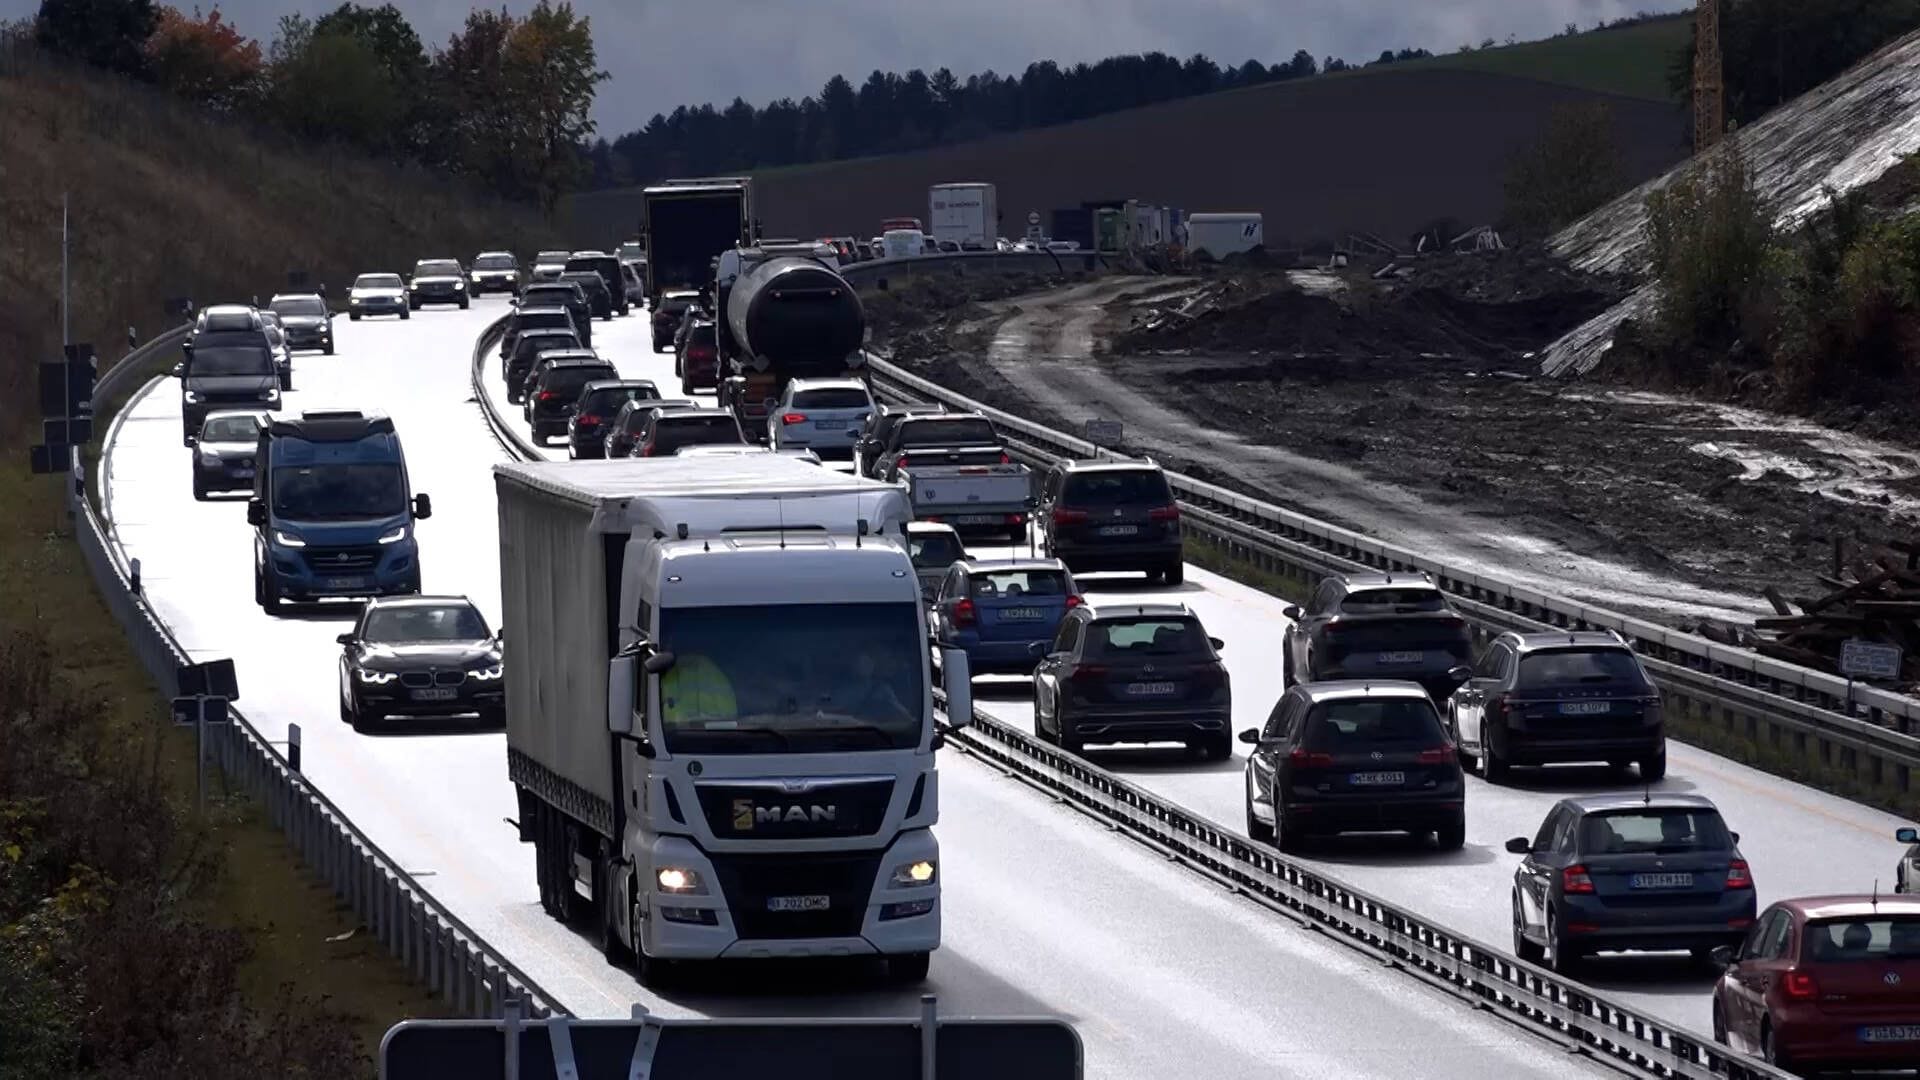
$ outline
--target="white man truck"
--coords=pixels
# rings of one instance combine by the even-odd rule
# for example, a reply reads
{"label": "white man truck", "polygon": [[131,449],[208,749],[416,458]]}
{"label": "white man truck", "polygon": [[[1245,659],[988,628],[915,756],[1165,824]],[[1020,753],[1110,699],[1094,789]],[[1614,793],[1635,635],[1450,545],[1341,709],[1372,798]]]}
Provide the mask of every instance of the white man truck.
{"label": "white man truck", "polygon": [[[634,963],[643,982],[659,981],[677,961],[843,956],[881,956],[896,980],[923,979],[941,927],[936,750],[940,747],[917,578],[903,542],[911,510],[901,489],[776,455],[496,465],[510,777],[517,790],[520,838],[533,843],[541,904],[554,917],[590,927],[611,962]],[[965,656],[941,655],[952,716],[971,719]]]}

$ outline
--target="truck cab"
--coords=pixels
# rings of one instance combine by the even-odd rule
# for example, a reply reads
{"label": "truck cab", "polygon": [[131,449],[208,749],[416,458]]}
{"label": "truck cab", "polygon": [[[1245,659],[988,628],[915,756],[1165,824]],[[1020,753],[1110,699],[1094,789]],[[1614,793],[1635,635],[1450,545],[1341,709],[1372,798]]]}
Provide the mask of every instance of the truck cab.
{"label": "truck cab", "polygon": [[254,494],[248,505],[248,521],[255,529],[254,560],[255,599],[269,615],[279,615],[289,603],[420,593],[422,582],[414,522],[431,517],[431,502],[426,494],[411,495],[403,449],[390,417],[353,411],[306,411],[297,418],[273,417],[259,435]]}

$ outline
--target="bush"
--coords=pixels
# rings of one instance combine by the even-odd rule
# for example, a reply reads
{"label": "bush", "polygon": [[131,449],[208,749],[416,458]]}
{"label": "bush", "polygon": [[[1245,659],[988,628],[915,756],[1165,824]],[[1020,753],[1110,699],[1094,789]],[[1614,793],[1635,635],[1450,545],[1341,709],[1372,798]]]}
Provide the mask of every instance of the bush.
{"label": "bush", "polygon": [[1650,343],[1675,376],[1703,376],[1702,362],[1726,357],[1739,345],[1751,346],[1765,337],[1780,266],[1773,219],[1758,195],[1737,144],[1731,140],[1700,161],[1695,168],[1647,198],[1647,228],[1652,276],[1661,289],[1659,309],[1651,328]]}
{"label": "bush", "polygon": [[1505,183],[1507,224],[1528,235],[1543,236],[1601,207],[1626,188],[1612,112],[1606,103],[1583,103],[1559,107],[1547,119],[1538,137],[1515,156],[1509,165]]}

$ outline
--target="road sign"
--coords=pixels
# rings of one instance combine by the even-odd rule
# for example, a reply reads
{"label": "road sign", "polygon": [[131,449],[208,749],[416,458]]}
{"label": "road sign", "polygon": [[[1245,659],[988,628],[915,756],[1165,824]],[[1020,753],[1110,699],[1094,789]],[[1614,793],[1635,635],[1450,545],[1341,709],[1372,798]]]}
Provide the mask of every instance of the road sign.
{"label": "road sign", "polygon": [[67,472],[71,456],[71,447],[64,444],[43,444],[30,447],[30,468],[33,475],[52,475]]}
{"label": "road sign", "polygon": [[1085,437],[1088,441],[1102,446],[1111,447],[1117,445],[1123,437],[1123,426],[1121,422],[1108,420],[1088,420],[1085,424]]}
{"label": "road sign", "polygon": [[939,1019],[928,1003],[921,1017],[767,1019],[638,1017],[630,1020],[521,1020],[514,1016],[492,1021],[404,1021],[390,1029],[382,1043],[379,1065],[380,1080],[440,1080],[625,1080],[637,1076],[658,1080],[823,1080],[853,1076],[885,1080],[1079,1080],[1083,1072],[1081,1044],[1075,1029],[1059,1019]]}
{"label": "road sign", "polygon": [[164,313],[170,316],[181,317],[192,315],[195,309],[194,304],[190,297],[173,297],[166,300],[164,304]]}
{"label": "road sign", "polygon": [[1902,651],[1899,647],[1871,642],[1860,639],[1848,639],[1842,643],[1840,662],[1841,672],[1850,678],[1891,680],[1899,677],[1902,665]]}
{"label": "road sign", "polygon": [[194,695],[216,695],[232,700],[238,699],[236,674],[233,659],[223,659],[181,666],[177,671],[177,680],[181,694]]}
{"label": "road sign", "polygon": [[83,416],[70,419],[43,419],[43,441],[49,445],[84,445],[92,439],[92,418]]}
{"label": "road sign", "polygon": [[192,727],[200,722],[200,698],[192,696],[173,697],[171,704],[171,713],[173,721],[177,726]]}
{"label": "road sign", "polygon": [[1030,211],[1026,218],[1029,225],[1038,225],[1041,221],[1041,215],[1036,211]]}

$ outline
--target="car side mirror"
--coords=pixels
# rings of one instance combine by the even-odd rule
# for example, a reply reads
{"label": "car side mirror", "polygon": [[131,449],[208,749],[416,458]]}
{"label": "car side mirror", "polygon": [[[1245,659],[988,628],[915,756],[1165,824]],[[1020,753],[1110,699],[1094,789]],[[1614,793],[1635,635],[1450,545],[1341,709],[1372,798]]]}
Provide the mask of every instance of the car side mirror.
{"label": "car side mirror", "polygon": [[1903,827],[1896,831],[1895,838],[1898,842],[1911,844],[1920,843],[1920,831],[1913,827]]}
{"label": "car side mirror", "polygon": [[340,634],[336,638],[336,643],[343,645],[350,645],[354,643],[355,637],[352,632],[348,632]]}
{"label": "car side mirror", "polygon": [[673,669],[677,660],[676,654],[671,651],[657,651],[648,656],[642,664],[642,668],[646,674],[656,676],[663,675]]}
{"label": "car side mirror", "polygon": [[1709,954],[1714,963],[1723,967],[1732,965],[1736,959],[1736,950],[1734,946],[1722,945],[1713,948]]}
{"label": "car side mirror", "polygon": [[1531,854],[1532,850],[1531,842],[1523,837],[1517,837],[1508,840],[1505,845],[1505,850],[1509,853],[1519,855],[1526,855]]}
{"label": "car side mirror", "polygon": [[413,515],[416,519],[424,520],[432,517],[432,506],[430,498],[427,494],[421,493],[414,496]]}
{"label": "car side mirror", "polygon": [[1029,644],[1029,654],[1039,658],[1048,655],[1047,651],[1050,647],[1050,643],[1044,642],[1034,642]]}
{"label": "car side mirror", "polygon": [[172,366],[170,373],[173,378],[183,378],[185,371],[185,364],[182,362],[178,362]]}
{"label": "car side mirror", "polygon": [[258,498],[253,498],[248,501],[247,512],[247,520],[250,525],[256,527],[264,527],[267,523],[266,507],[264,501]]}
{"label": "car side mirror", "polygon": [[1219,651],[1224,650],[1225,643],[1223,639],[1216,637],[1209,637],[1208,641],[1214,650]]}
{"label": "car side mirror", "polygon": [[190,358],[194,351],[195,347],[193,342],[190,340],[182,343],[181,349],[184,354]]}
{"label": "car side mirror", "polygon": [[1297,621],[1302,617],[1303,613],[1301,608],[1297,605],[1288,605],[1283,610],[1282,614],[1288,619]]}
{"label": "car side mirror", "polygon": [[1260,733],[1258,729],[1245,729],[1238,734],[1238,740],[1243,743],[1251,745],[1258,745],[1260,741]]}
{"label": "car side mirror", "polygon": [[1458,683],[1464,683],[1472,679],[1473,675],[1471,667],[1466,665],[1458,665],[1448,670],[1448,677]]}

